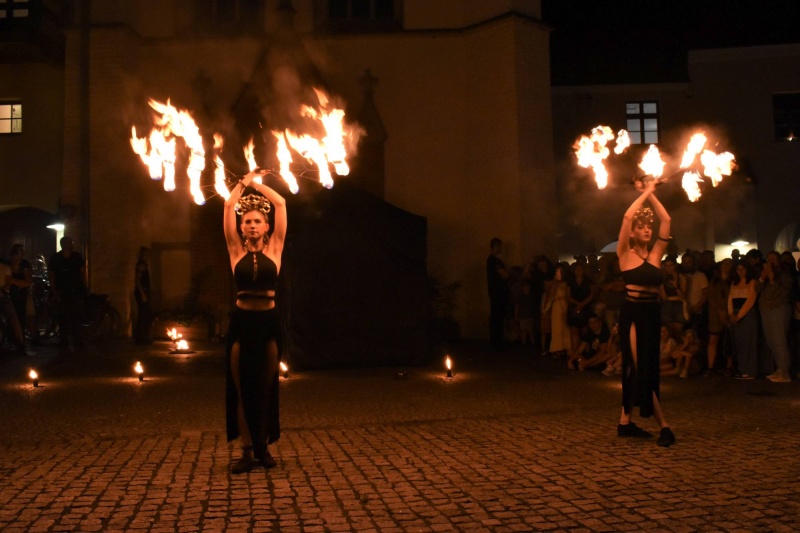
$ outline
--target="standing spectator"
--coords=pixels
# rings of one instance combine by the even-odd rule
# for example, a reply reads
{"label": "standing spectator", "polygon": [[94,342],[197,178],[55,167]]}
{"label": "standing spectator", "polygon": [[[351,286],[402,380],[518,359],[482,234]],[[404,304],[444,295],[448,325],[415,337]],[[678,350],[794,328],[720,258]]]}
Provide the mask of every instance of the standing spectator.
{"label": "standing spectator", "polygon": [[[529,271],[529,278],[531,285],[531,293],[536,306],[534,309],[534,345],[544,353],[546,345],[544,337],[545,333],[543,326],[542,305],[545,292],[545,286],[546,282],[552,279],[552,268],[550,263],[545,256],[536,256]],[[547,323],[549,326],[549,317],[547,317]]]}
{"label": "standing spectator", "polygon": [[800,274],[798,267],[800,264],[800,258],[797,262],[797,265],[794,264],[794,257],[792,257],[792,265],[789,269],[793,276],[794,282],[792,296],[792,319],[790,325],[790,342],[792,357],[791,374],[800,377]]}
{"label": "standing spectator", "polygon": [[664,280],[661,286],[661,323],[669,327],[672,336],[676,338],[682,334],[687,317],[688,307],[686,303],[686,297],[687,281],[685,275],[677,271],[677,266],[674,260],[667,258],[662,263],[662,268],[664,272]]}
{"label": "standing spectator", "polygon": [[137,305],[137,318],[134,330],[134,341],[138,344],[148,344],[152,343],[152,331],[153,317],[151,307],[151,284],[149,268],[150,249],[146,247],[141,247],[139,251],[138,258],[135,268],[135,289],[134,294]]}
{"label": "standing spectator", "polygon": [[615,255],[608,258],[607,267],[599,285],[599,299],[601,302],[602,314],[610,331],[614,325],[618,323],[620,310],[624,301],[626,296],[625,285],[619,265],[619,258]]}
{"label": "standing spectator", "polygon": [[74,242],[70,237],[66,236],[60,239],[61,250],[52,256],[48,265],[52,297],[58,308],[59,324],[60,346],[72,351],[76,345],[80,345],[80,334],[79,330],[83,315],[83,305],[87,290],[85,263],[83,257],[74,250]]}
{"label": "standing spectator", "polygon": [[583,329],[588,325],[588,317],[591,312],[591,304],[595,297],[595,288],[591,280],[586,274],[586,265],[582,262],[576,262],[572,267],[572,274],[568,282],[569,288],[569,305],[567,318],[570,334],[572,351],[577,349],[581,341],[580,337]]}
{"label": "standing spectator", "polygon": [[[707,369],[705,373],[706,377],[711,376],[715,371],[714,369],[721,339],[723,347],[730,344],[730,320],[727,303],[731,282],[734,261],[726,257],[719,263],[709,284],[708,294],[709,316],[709,336],[707,350]],[[731,374],[733,370],[733,360],[732,353],[724,353],[726,360],[726,373]]]}
{"label": "standing spectator", "polygon": [[21,327],[14,308],[9,292],[15,280],[13,279],[10,267],[4,263],[0,263],[0,311],[5,319],[6,326],[13,338],[12,338],[17,354],[23,356],[28,355],[25,349],[24,338]]}
{"label": "standing spectator", "polygon": [[791,318],[791,296],[793,285],[793,281],[789,272],[784,269],[780,262],[780,256],[777,252],[773,251],[767,254],[767,260],[763,267],[761,275],[759,279],[763,287],[758,299],[758,306],[766,342],[772,352],[777,370],[766,377],[770,380],[777,383],[787,383],[791,381],[790,374],[791,356],[789,351],[788,340],[789,326]]}
{"label": "standing spectator", "polygon": [[10,289],[10,296],[15,309],[16,315],[22,329],[27,331],[33,344],[38,344],[39,338],[31,289],[33,280],[31,264],[24,257],[24,245],[16,244],[11,247],[9,267],[14,281]]}
{"label": "standing spectator", "polygon": [[536,346],[534,342],[534,307],[538,308],[540,305],[534,298],[531,289],[531,285],[528,281],[522,282],[521,292],[516,301],[514,312],[514,317],[519,326],[520,336],[520,344],[524,345],[529,344],[534,347]]}
{"label": "standing spectator", "polygon": [[560,263],[555,267],[554,279],[548,283],[544,304],[544,311],[550,314],[551,338],[549,352],[555,356],[559,356],[571,350],[570,332],[567,322],[567,314],[569,294],[569,288],[565,279],[569,266],[565,263]]}
{"label": "standing spectator", "polygon": [[757,297],[753,272],[753,266],[746,259],[739,262],[735,269],[728,297],[728,311],[730,318],[738,370],[737,379],[751,380],[756,377],[759,369],[758,358],[758,324],[757,311],[754,307]]}
{"label": "standing spectator", "polygon": [[490,254],[487,259],[486,264],[488,290],[490,302],[489,333],[492,347],[497,350],[502,350],[504,346],[504,324],[507,308],[509,304],[509,289],[508,282],[510,275],[503,262],[499,257],[502,252],[503,241],[496,237],[490,240]]}
{"label": "standing spectator", "polygon": [[693,255],[688,251],[682,257],[681,265],[683,273],[687,276],[687,291],[686,298],[688,310],[688,316],[686,328],[694,330],[700,344],[700,354],[705,355],[706,351],[705,346],[707,342],[708,322],[708,307],[707,303],[708,279],[704,273],[696,268],[697,263]]}

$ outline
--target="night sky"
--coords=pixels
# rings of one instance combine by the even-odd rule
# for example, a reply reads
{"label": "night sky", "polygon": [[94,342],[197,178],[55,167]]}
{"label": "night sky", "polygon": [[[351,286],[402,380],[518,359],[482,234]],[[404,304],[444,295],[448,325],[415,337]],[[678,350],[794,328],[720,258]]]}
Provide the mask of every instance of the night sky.
{"label": "night sky", "polygon": [[697,49],[794,43],[800,43],[800,0],[617,0],[601,2],[566,0],[542,0],[543,19],[551,28],[551,68],[553,85],[620,83],[674,82],[687,81],[687,50]]}

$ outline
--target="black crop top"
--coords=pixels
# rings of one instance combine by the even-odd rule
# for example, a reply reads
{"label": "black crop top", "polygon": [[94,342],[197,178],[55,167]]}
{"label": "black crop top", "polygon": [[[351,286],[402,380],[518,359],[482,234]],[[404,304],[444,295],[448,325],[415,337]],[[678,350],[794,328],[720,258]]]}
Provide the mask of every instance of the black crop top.
{"label": "black crop top", "polygon": [[622,271],[622,277],[626,284],[644,286],[659,286],[663,281],[663,274],[661,270],[648,262],[649,261],[644,261],[642,264],[635,268]]}
{"label": "black crop top", "polygon": [[245,296],[267,298],[272,298],[275,296],[267,296],[240,294],[243,292],[254,292],[275,291],[277,287],[278,272],[276,264],[268,257],[260,252],[247,252],[234,267],[234,277],[239,297]]}

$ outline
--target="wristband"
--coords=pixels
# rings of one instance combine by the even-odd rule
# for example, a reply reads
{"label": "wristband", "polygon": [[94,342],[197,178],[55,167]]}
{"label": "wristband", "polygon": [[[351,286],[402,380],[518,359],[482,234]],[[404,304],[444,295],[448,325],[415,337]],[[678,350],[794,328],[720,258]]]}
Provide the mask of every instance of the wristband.
{"label": "wristband", "polygon": [[671,236],[667,238],[664,238],[660,236],[658,236],[657,239],[666,242],[670,242],[668,241],[672,240]]}

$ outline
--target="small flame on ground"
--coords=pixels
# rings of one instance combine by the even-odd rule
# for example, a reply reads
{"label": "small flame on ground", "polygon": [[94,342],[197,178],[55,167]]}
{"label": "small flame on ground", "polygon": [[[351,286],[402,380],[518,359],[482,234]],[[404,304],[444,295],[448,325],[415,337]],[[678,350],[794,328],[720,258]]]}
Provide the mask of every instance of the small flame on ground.
{"label": "small flame on ground", "polygon": [[30,379],[34,380],[38,379],[38,374],[35,370],[31,369],[28,374]]}
{"label": "small flame on ground", "polygon": [[452,368],[452,362],[449,356],[446,356],[445,363],[447,370],[451,370]]}
{"label": "small flame on ground", "polygon": [[137,361],[135,365],[134,364],[134,369],[137,374],[142,374],[144,371],[143,367],[141,363],[142,362]]}
{"label": "small flame on ground", "polygon": [[288,367],[282,360],[279,365],[280,367],[280,371],[284,373],[288,371]]}
{"label": "small flame on ground", "polygon": [[177,341],[176,345],[176,349],[179,350],[188,350],[189,346],[187,341],[182,339]]}

